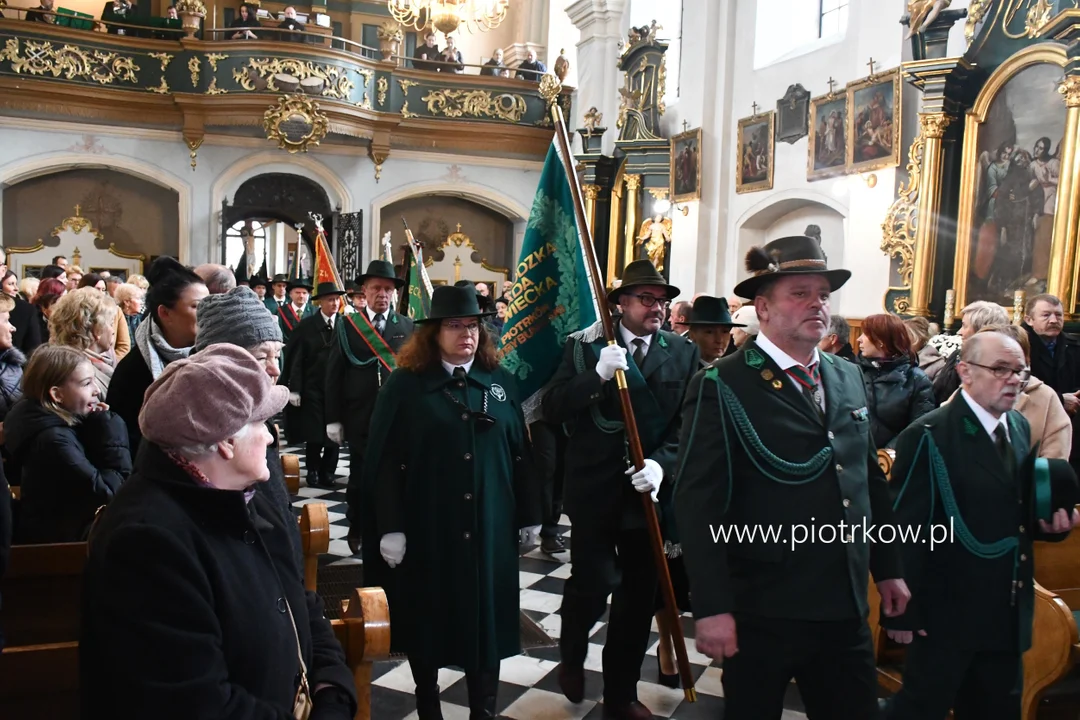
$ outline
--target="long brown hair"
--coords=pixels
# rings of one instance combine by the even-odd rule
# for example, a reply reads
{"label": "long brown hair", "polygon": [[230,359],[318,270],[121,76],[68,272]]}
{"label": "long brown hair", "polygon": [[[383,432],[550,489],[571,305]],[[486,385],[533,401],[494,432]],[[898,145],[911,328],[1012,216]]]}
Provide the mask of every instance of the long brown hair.
{"label": "long brown hair", "polygon": [[[416,330],[397,355],[397,366],[418,374],[425,372],[441,363],[441,355],[438,345],[438,335],[442,325],[441,321],[419,323]],[[479,324],[479,336],[474,361],[486,370],[494,370],[498,364],[494,341],[482,320],[478,318]]]}
{"label": "long brown hair", "polygon": [[63,408],[52,399],[50,388],[62,385],[76,370],[82,363],[90,363],[84,353],[70,346],[56,345],[41,345],[32,355],[22,378],[23,395],[39,402],[43,408],[57,415],[69,426],[74,425],[77,420],[76,416]]}

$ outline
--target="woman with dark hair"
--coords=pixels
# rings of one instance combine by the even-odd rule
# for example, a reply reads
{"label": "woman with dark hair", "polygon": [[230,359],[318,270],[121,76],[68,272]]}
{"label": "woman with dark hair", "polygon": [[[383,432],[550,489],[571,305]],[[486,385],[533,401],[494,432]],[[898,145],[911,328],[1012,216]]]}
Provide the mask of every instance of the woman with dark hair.
{"label": "woman with dark hair", "polygon": [[195,342],[196,330],[196,313],[199,302],[208,295],[208,289],[199,276],[170,257],[164,256],[156,259],[146,274],[151,286],[146,295],[147,320],[139,325],[134,340],[135,349],[117,364],[109,387],[108,404],[127,424],[132,457],[136,458],[141,440],[138,417],[146,390],[169,363],[188,356]]}
{"label": "woman with dark hair", "polygon": [[239,9],[239,16],[230,24],[230,28],[238,28],[239,30],[231,36],[231,39],[257,39],[257,36],[246,28],[261,27],[261,24],[256,15],[256,10],[250,5],[243,3]]}
{"label": "woman with dark hair", "polygon": [[363,551],[366,585],[385,587],[393,610],[392,631],[396,649],[407,653],[415,684],[419,720],[441,718],[437,670],[455,665],[465,670],[472,718],[494,718],[500,660],[519,653],[518,531],[527,527],[532,541],[539,530],[541,502],[539,484],[530,472],[526,428],[512,375],[498,365],[493,340],[484,327],[474,288],[441,286],[433,292],[431,311],[396,357],[397,367],[379,392],[372,419],[363,472],[365,490]]}
{"label": "woman with dark hair", "polygon": [[15,307],[10,313],[10,322],[15,328],[13,336],[13,344],[28,357],[43,342],[40,325],[36,320],[36,314],[32,305],[20,296],[18,288],[18,279],[15,273],[9,269],[5,271],[0,279],[0,292],[11,298],[15,301]]}
{"label": "woman with dark hair", "polygon": [[932,382],[918,366],[917,356],[912,348],[911,337],[907,327],[899,317],[889,314],[870,315],[863,320],[862,333],[858,339],[860,350],[858,362],[862,370],[871,424],[871,432],[877,448],[893,448],[897,436],[913,422],[936,407]]}
{"label": "woman with dark hair", "polygon": [[36,311],[34,322],[37,323],[42,341],[47,343],[50,339],[48,323],[54,303],[67,292],[65,282],[55,278],[48,278],[42,280],[34,297],[31,302]]}

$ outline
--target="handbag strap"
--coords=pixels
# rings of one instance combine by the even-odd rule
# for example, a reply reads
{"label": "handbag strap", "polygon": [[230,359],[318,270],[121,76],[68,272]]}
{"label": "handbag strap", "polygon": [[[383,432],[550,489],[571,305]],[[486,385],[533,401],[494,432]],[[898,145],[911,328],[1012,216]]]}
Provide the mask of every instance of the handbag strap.
{"label": "handbag strap", "polygon": [[307,672],[306,664],[302,656],[302,648],[295,620],[289,603],[286,598],[285,601],[290,619],[292,624],[297,645],[298,657],[301,670],[301,674],[300,687],[298,691],[302,690],[310,696],[310,692],[308,687]]}

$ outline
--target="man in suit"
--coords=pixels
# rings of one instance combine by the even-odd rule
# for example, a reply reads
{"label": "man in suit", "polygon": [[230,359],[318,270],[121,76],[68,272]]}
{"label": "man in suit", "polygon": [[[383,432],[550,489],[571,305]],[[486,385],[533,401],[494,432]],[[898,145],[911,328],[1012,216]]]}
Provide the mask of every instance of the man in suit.
{"label": "man in suit", "polygon": [[287,288],[290,301],[280,306],[276,312],[280,322],[283,339],[287,347],[293,334],[303,320],[317,313],[308,300],[313,288],[309,281],[302,279],[295,279],[288,282]]}
{"label": "man in suit", "polygon": [[[891,639],[908,645],[903,687],[888,705],[888,720],[943,719],[952,708],[956,720],[1016,720],[1021,717],[1022,655],[1030,646],[1033,616],[1033,540],[1060,541],[1079,519],[1075,475],[1064,461],[1047,462],[1044,480],[1048,498],[1043,518],[1034,509],[1037,449],[1031,451],[1029,422],[1013,408],[1029,375],[1022,348],[1014,339],[998,332],[981,332],[965,340],[957,368],[961,381],[960,397],[922,417],[899,436],[891,488],[896,499],[896,521],[901,528],[920,528],[922,538],[901,543],[906,577],[913,595],[904,613],[881,621]],[[927,536],[938,541],[936,547],[925,542]]]}
{"label": "man in suit", "polygon": [[340,448],[340,443],[328,437],[325,416],[326,400],[335,390],[326,384],[328,359],[337,343],[338,304],[345,291],[331,282],[322,282],[311,302],[320,309],[302,320],[292,333],[285,350],[284,370],[278,383],[290,389],[289,406],[285,407],[286,430],[290,444],[306,443],[305,465],[308,487],[334,487]]}
{"label": "man in suit", "polygon": [[346,439],[349,443],[350,475],[348,485],[349,545],[354,554],[360,551],[362,533],[361,520],[363,463],[375,402],[382,385],[396,367],[395,355],[412,335],[414,328],[412,320],[395,312],[391,305],[395,291],[404,285],[389,261],[373,259],[365,273],[359,278],[366,301],[366,309],[342,317],[338,333],[327,363],[326,435],[340,446]]}
{"label": "man in suit", "polygon": [[868,572],[872,570],[889,614],[903,611],[909,595],[900,574],[899,550],[891,545],[871,542],[852,528],[891,522],[888,486],[876,459],[860,368],[817,349],[830,324],[830,295],[850,277],[849,270],[830,269],[815,239],[794,235],[750,250],[746,267],[754,274],[735,288],[735,295],[752,299],[760,327],[757,337],[696,375],[686,396],[675,495],[675,517],[690,585],[698,651],[722,662],[726,720],[779,720],[790,681],[794,677],[810,718],[869,720],[877,714],[876,673],[867,615]]}
{"label": "man in suit", "polygon": [[283,274],[277,274],[272,278],[271,285],[272,295],[265,298],[264,303],[269,311],[277,317],[280,308],[289,302],[288,291],[289,279],[287,275]]}
{"label": "man in suit", "polygon": [[[679,294],[679,289],[668,284],[647,259],[628,264],[619,287],[608,294],[609,302],[621,306],[622,315],[615,325],[616,344],[608,345],[598,324],[571,336],[565,346],[563,362],[550,383],[542,404],[545,421],[569,426],[564,491],[565,510],[575,529],[571,545],[572,574],[565,584],[562,608],[560,688],[571,702],[581,702],[584,696],[584,667],[590,630],[607,608],[607,595],[614,593],[603,657],[604,717],[621,720],[653,717],[637,697],[637,684],[648,643],[658,579],[640,494],[667,493],[674,474],[683,395],[699,364],[699,349],[688,340],[660,329],[670,300]],[[636,471],[629,460],[618,390],[613,379],[618,368],[625,371],[646,462],[643,470]]]}

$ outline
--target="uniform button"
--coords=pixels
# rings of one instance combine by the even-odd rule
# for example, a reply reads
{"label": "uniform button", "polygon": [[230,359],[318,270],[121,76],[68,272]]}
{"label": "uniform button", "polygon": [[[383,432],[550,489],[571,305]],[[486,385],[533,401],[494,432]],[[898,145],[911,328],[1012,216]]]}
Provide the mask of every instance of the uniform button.
{"label": "uniform button", "polygon": [[243,539],[246,545],[253,545],[255,542],[255,536],[254,532],[250,530],[246,530],[243,535]]}
{"label": "uniform button", "polygon": [[522,458],[520,457],[522,456],[515,456],[515,462],[520,462]]}
{"label": "uniform button", "polygon": [[846,508],[850,507],[851,501],[850,503],[850,499],[845,498],[843,501],[843,506]]}
{"label": "uniform button", "polygon": [[830,431],[826,434],[829,440],[834,440],[835,436],[834,432]]}
{"label": "uniform button", "polygon": [[472,459],[472,455],[470,453],[466,453],[465,455],[464,453],[464,460],[469,461]]}
{"label": "uniform button", "polygon": [[283,614],[287,612],[287,605],[286,600],[282,597],[277,598],[277,608],[279,612]]}
{"label": "uniform button", "polygon": [[1019,526],[1019,531],[1020,533],[1024,533],[1025,531],[1025,529],[1023,525]]}
{"label": "uniform button", "polygon": [[471,501],[472,499],[472,494],[470,493],[465,493],[463,498],[467,501]]}
{"label": "uniform button", "polygon": [[467,540],[471,538],[471,533],[467,531],[463,533],[463,537]]}
{"label": "uniform button", "polygon": [[461,418],[463,421],[467,421],[469,419],[469,415],[467,413],[463,413],[461,416]]}
{"label": "uniform button", "polygon": [[464,387],[464,383],[459,381],[456,385],[457,385],[458,388],[460,388]]}
{"label": "uniform button", "polygon": [[404,464],[401,465],[401,470],[406,470],[406,465]]}
{"label": "uniform button", "polygon": [[1022,561],[1026,561],[1027,559],[1027,558],[1026,554],[1021,554],[1020,559]]}
{"label": "uniform button", "polygon": [[1023,587],[1023,581],[1018,581],[1018,587],[1021,588]]}
{"label": "uniform button", "polygon": [[837,464],[835,467],[836,472],[842,472],[843,468],[841,464]]}

